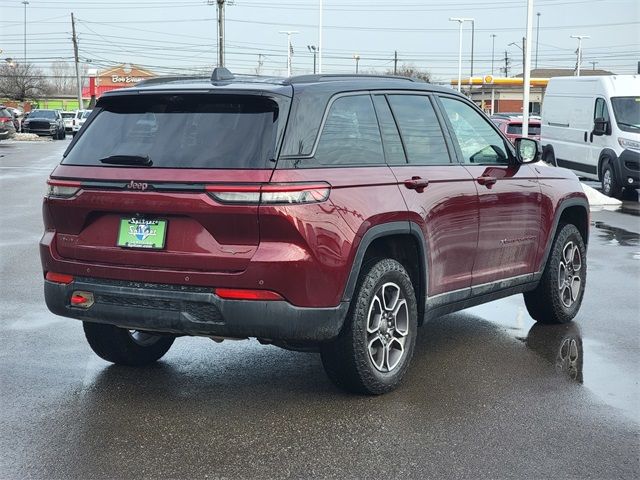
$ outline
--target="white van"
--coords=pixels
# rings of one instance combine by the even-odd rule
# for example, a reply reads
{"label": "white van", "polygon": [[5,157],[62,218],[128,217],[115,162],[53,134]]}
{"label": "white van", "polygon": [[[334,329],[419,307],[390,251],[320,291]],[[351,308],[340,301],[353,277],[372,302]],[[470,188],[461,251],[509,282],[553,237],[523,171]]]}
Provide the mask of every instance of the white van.
{"label": "white van", "polygon": [[541,142],[543,147],[543,159],[549,163],[570,169],[580,176],[602,182],[603,193],[615,197],[620,197],[623,188],[638,188],[640,184],[640,75],[614,75],[610,76],[558,77],[549,80],[542,106]]}

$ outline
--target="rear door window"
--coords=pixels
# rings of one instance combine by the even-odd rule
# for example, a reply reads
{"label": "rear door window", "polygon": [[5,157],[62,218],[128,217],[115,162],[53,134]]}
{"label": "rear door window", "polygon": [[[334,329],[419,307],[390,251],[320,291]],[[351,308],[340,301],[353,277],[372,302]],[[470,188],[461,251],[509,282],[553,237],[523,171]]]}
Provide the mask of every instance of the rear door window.
{"label": "rear door window", "polygon": [[378,123],[371,98],[368,94],[346,96],[337,98],[332,104],[327,115],[319,140],[315,156],[315,163],[321,165],[357,165],[384,164],[383,148]]}
{"label": "rear door window", "polygon": [[72,165],[105,165],[104,159],[111,157],[148,157],[152,168],[213,168],[244,169],[272,167],[275,151],[280,108],[275,100],[263,96],[245,95],[215,95],[180,94],[176,95],[149,95],[113,97],[98,106],[102,108],[61,163]]}
{"label": "rear door window", "polygon": [[389,95],[388,99],[398,124],[405,146],[408,162],[417,165],[438,165],[450,163],[449,154],[441,127],[429,97],[417,95]]}

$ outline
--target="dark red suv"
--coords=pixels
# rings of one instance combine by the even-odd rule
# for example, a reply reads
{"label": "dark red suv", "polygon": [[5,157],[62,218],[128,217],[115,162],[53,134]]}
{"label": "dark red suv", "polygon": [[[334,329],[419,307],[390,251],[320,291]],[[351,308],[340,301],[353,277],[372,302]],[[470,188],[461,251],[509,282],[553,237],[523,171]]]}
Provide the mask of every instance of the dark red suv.
{"label": "dark red suv", "polygon": [[82,320],[89,344],[100,357],[118,364],[143,365],[161,358],[180,335],[208,336],[215,339],[256,337],[260,342],[298,350],[319,351],[330,379],[349,390],[375,394],[389,391],[399,383],[410,363],[419,324],[429,318],[522,292],[531,316],[542,323],[568,322],[577,314],[585,288],[589,206],[578,180],[570,171],[537,163],[541,149],[533,139],[519,139],[513,146],[475,105],[454,91],[402,78],[362,76],[302,76],[282,80],[234,76],[218,68],[210,79],[152,80],[134,88],[105,94],[51,175],[43,209],[45,232],[40,244],[47,306],[56,314]]}

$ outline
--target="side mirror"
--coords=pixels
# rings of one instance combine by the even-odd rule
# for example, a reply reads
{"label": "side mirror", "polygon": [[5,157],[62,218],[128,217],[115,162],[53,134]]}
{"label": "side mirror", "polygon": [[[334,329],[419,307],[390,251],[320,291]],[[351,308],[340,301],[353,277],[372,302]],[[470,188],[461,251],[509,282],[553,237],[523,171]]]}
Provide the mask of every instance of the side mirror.
{"label": "side mirror", "polygon": [[594,119],[593,135],[600,136],[606,135],[610,134],[610,122],[601,117]]}
{"label": "side mirror", "polygon": [[516,158],[518,162],[522,164],[529,163],[534,163],[540,160],[542,155],[542,150],[540,142],[531,138],[519,137],[515,139],[514,143],[516,151]]}

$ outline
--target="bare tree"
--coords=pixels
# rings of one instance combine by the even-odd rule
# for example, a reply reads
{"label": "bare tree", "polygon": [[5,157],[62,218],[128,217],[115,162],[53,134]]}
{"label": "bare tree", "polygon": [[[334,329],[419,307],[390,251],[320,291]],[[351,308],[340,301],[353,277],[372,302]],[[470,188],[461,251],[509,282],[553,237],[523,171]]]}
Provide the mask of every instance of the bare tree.
{"label": "bare tree", "polygon": [[63,60],[57,60],[52,63],[50,69],[52,74],[50,81],[51,92],[55,94],[75,94],[75,73],[72,65]]}
{"label": "bare tree", "polygon": [[[427,71],[422,71],[413,65],[409,64],[402,64],[397,70],[396,75],[420,79],[428,83],[431,81],[431,73]],[[392,75],[394,74],[393,69],[385,71],[385,74]]]}
{"label": "bare tree", "polygon": [[48,92],[49,88],[42,70],[35,68],[32,64],[10,63],[0,65],[0,97],[4,97],[12,100],[23,101],[40,97]]}

